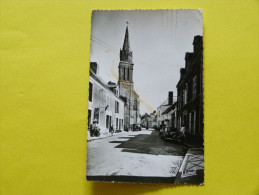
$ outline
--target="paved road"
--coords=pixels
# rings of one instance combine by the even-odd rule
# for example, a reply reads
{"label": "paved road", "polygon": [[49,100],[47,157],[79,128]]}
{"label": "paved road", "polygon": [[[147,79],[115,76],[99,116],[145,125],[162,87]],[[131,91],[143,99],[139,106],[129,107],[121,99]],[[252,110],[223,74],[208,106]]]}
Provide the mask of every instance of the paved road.
{"label": "paved road", "polygon": [[[160,138],[157,131],[145,130],[138,132],[127,132],[109,137],[88,142],[87,163],[87,173],[88,179],[95,180],[107,180],[108,176],[113,176],[114,180],[119,176],[131,176],[134,177],[133,181],[137,181],[136,175],[137,176],[142,178],[157,177],[158,181],[161,181],[161,177],[166,178],[171,178],[176,176],[182,162],[187,149],[185,146],[176,143],[166,142]],[[97,179],[93,176],[100,176]],[[129,181],[127,177],[125,181]]]}

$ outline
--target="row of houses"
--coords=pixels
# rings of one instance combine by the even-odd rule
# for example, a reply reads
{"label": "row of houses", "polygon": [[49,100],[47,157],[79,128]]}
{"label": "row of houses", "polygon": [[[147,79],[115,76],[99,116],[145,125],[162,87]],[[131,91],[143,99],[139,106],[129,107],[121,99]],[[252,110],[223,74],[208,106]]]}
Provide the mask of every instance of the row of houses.
{"label": "row of houses", "polygon": [[118,87],[114,86],[114,84],[110,82],[106,84],[99,75],[99,70],[97,62],[91,62],[90,65],[89,89],[88,117],[88,128],[92,124],[95,119],[98,124],[102,135],[111,131],[111,125],[116,130],[124,130],[124,101],[119,97],[118,92]]}
{"label": "row of houses", "polygon": [[141,120],[141,127],[148,129],[151,128],[156,128],[157,126],[157,118],[156,111],[153,111],[155,112],[149,114],[145,113],[144,115],[140,116]]}
{"label": "row of houses", "polygon": [[157,109],[157,126],[165,125],[171,128],[181,129],[181,127],[185,127],[186,135],[185,142],[192,144],[202,144],[203,142],[204,127],[203,122],[203,43],[202,36],[195,36],[193,43],[193,52],[187,52],[185,56],[185,67],[180,69],[180,78],[176,86],[177,90],[177,100],[174,100],[173,92],[169,92],[168,97]]}

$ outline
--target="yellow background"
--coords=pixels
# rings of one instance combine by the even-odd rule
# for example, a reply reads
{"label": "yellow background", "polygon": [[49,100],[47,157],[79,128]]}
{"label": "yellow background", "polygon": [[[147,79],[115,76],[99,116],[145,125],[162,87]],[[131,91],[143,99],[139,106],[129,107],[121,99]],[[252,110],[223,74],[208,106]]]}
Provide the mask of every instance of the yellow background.
{"label": "yellow background", "polygon": [[[0,63],[0,86],[1,124],[0,139],[1,143],[0,168],[0,194],[5,195],[72,194],[70,195],[107,194],[113,195],[121,194],[259,194],[259,149],[258,138],[259,125],[258,121],[259,115],[259,87],[258,83],[259,71],[258,48],[259,24],[259,1],[253,0],[222,1],[218,0],[206,1],[140,0],[125,0],[45,1],[12,1],[2,0],[0,6]],[[87,182],[85,178],[86,170],[86,140],[87,108],[91,10],[96,9],[175,9],[178,8],[202,8],[204,19],[204,45],[205,113],[205,186],[183,186],[135,184],[112,184]]]}

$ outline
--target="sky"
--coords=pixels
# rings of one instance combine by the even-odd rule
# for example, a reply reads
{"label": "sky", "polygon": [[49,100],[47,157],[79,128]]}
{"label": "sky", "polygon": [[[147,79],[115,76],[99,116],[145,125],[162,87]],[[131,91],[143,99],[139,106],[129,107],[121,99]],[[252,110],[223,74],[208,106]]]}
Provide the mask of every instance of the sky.
{"label": "sky", "polygon": [[132,11],[128,10],[108,11],[97,10],[92,12],[91,44],[90,57],[90,62],[97,62],[99,66],[99,76],[106,82],[111,81],[117,83],[119,59],[119,52],[123,45],[126,27],[128,23],[130,46],[133,53],[133,64],[134,62],[133,78],[135,91],[139,94],[141,100],[140,107],[140,114],[148,113],[152,112],[167,99],[169,91],[174,91],[174,96],[178,96],[176,86],[180,77],[180,68],[184,68],[185,64],[185,52],[193,52],[193,39],[195,35],[203,35],[202,11],[198,10],[188,10],[151,10],[145,11],[138,10]]}

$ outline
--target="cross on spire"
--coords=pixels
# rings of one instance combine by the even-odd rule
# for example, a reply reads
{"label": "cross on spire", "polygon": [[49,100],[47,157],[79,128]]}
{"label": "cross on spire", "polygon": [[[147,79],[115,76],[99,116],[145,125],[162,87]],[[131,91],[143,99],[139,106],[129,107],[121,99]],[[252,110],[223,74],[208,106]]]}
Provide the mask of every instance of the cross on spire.
{"label": "cross on spire", "polygon": [[128,27],[129,22],[127,21],[126,23]]}

